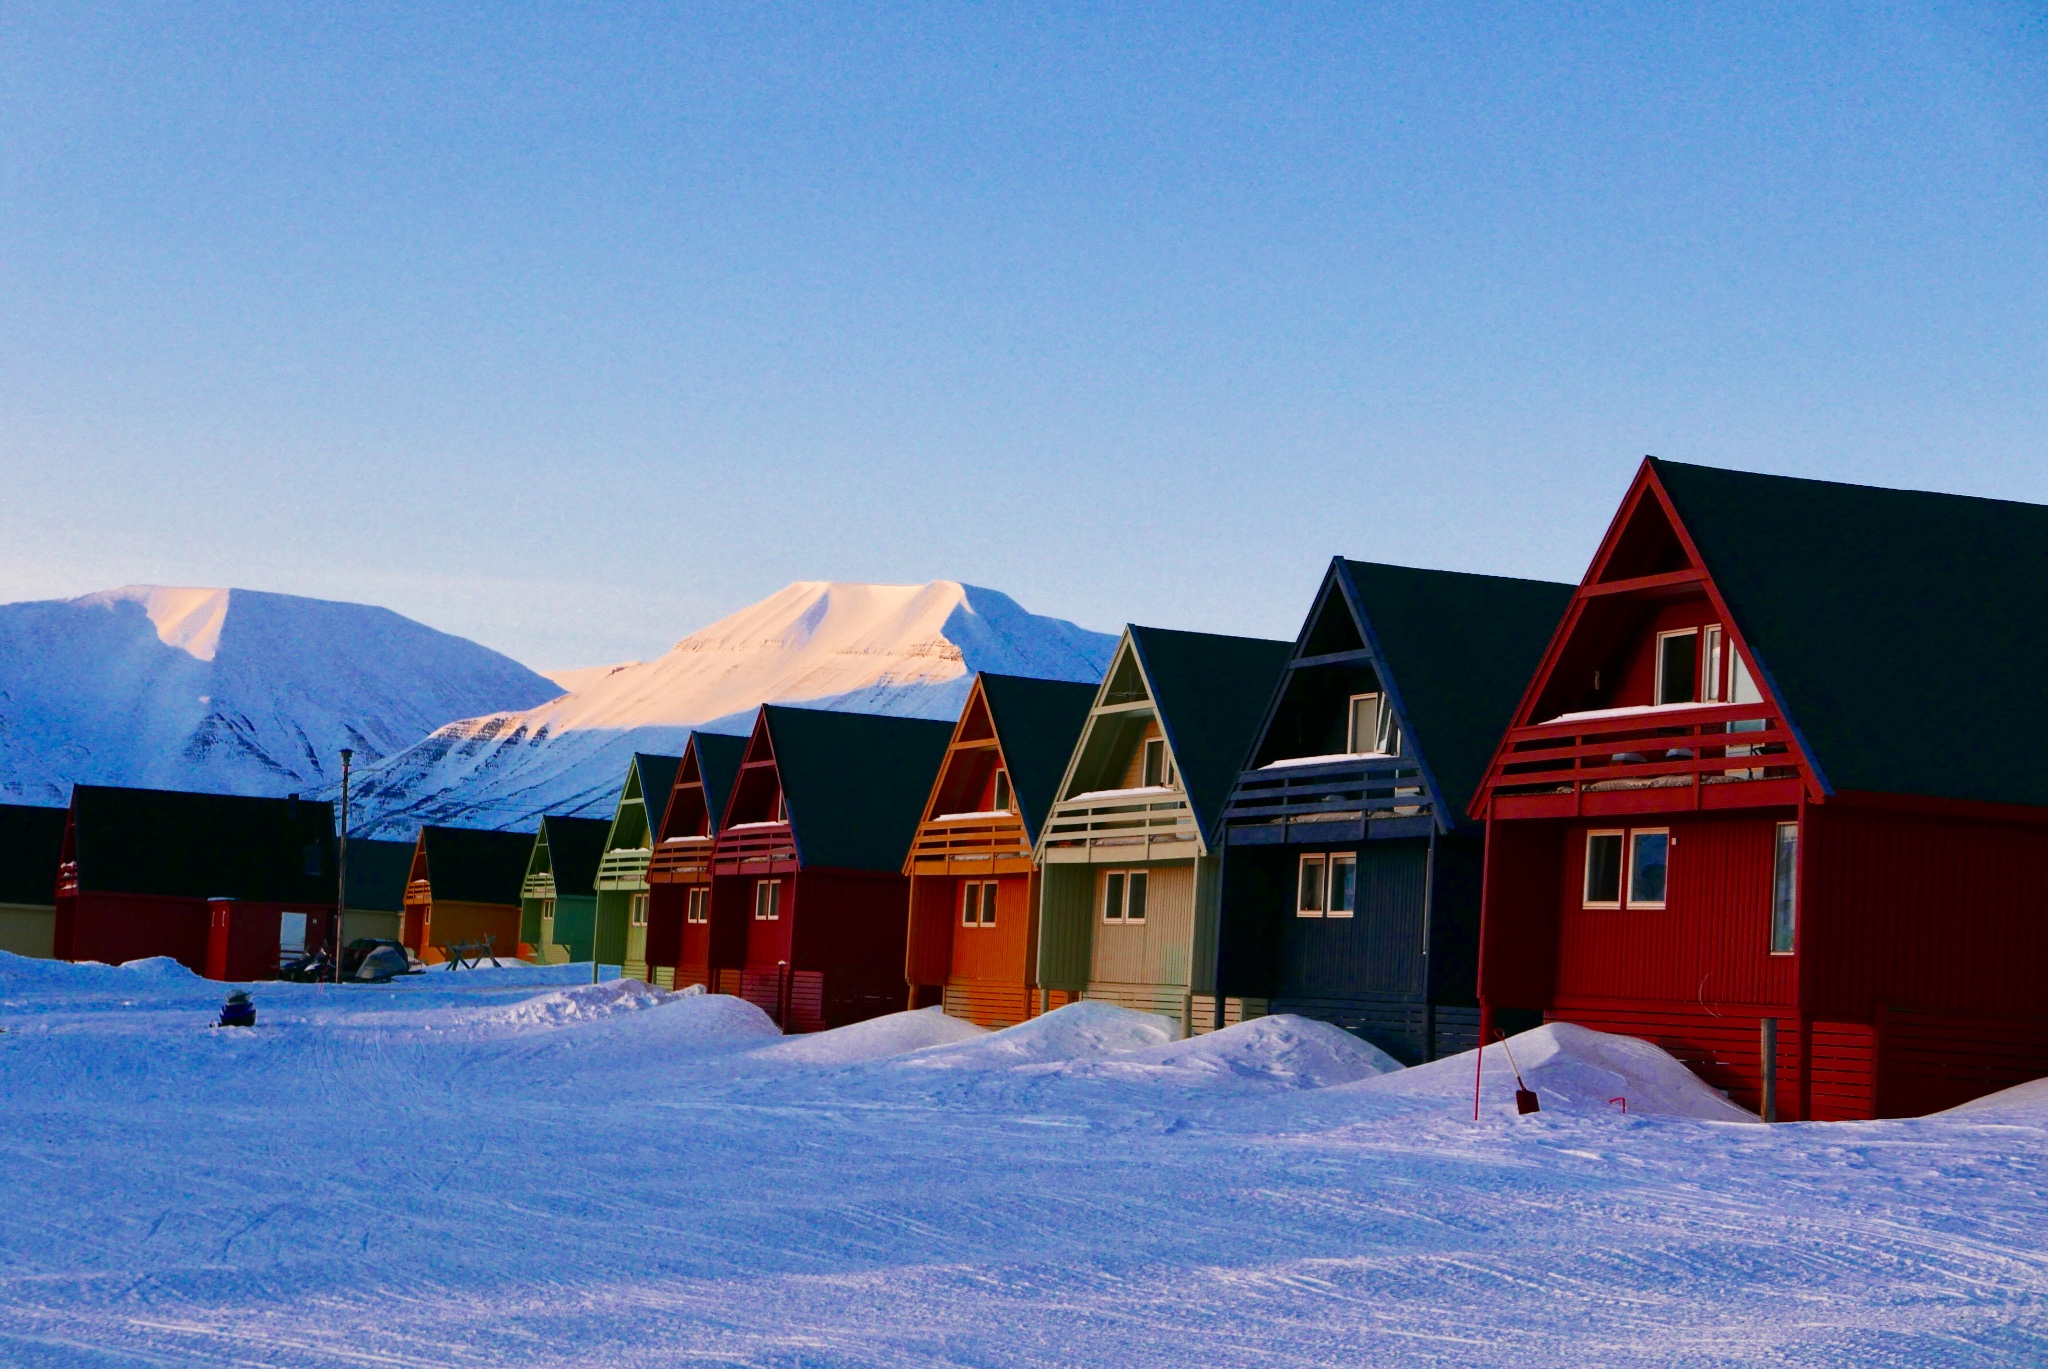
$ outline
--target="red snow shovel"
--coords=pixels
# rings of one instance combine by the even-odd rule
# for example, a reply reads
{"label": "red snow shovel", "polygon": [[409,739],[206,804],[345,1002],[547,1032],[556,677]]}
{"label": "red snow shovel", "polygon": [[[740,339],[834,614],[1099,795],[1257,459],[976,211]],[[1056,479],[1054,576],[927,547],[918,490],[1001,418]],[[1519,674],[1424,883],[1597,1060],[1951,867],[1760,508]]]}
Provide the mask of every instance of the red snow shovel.
{"label": "red snow shovel", "polygon": [[1518,1114],[1524,1115],[1540,1112],[1540,1104],[1537,1094],[1526,1086],[1520,1075],[1504,1032],[1497,1032],[1517,1081],[1517,1087],[1515,1096]]}

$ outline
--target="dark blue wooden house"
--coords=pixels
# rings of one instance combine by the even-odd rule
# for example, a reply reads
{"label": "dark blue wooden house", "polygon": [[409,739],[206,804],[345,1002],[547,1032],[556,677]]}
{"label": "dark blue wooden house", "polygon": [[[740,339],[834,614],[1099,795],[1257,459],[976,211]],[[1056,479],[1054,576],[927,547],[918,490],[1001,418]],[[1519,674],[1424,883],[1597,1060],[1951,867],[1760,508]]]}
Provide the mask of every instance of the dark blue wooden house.
{"label": "dark blue wooden house", "polygon": [[1409,1063],[1470,1048],[1477,1038],[1476,968],[1483,851],[1483,826],[1464,817],[1466,806],[1574,590],[1569,585],[1335,559],[1329,569],[1225,808],[1220,959],[1228,995],[1267,1000],[1268,1012],[1302,1014],[1336,1023]]}

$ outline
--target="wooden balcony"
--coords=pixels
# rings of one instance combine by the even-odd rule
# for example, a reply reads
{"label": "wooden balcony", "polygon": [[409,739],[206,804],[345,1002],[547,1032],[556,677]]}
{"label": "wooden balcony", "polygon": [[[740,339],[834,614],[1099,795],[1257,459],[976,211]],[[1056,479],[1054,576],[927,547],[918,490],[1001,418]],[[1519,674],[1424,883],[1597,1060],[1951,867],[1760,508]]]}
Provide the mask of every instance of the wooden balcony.
{"label": "wooden balcony", "polygon": [[715,839],[706,835],[667,839],[655,847],[648,866],[647,879],[649,883],[694,882],[708,876],[715,847]]}
{"label": "wooden balcony", "polygon": [[601,859],[595,883],[596,889],[606,891],[639,891],[646,887],[646,874],[652,853],[648,847],[608,849]]}
{"label": "wooden balcony", "polygon": [[713,861],[714,873],[722,875],[764,872],[772,867],[796,865],[797,857],[792,830],[788,822],[735,825],[724,830],[717,840]]}
{"label": "wooden balcony", "polygon": [[1054,806],[1046,825],[1045,857],[1046,863],[1106,863],[1190,859],[1200,854],[1199,830],[1185,795],[1167,790],[1136,790],[1077,796]]}
{"label": "wooden balcony", "polygon": [[935,817],[920,825],[911,850],[911,874],[927,875],[1009,873],[1030,868],[1032,853],[1022,822],[1015,813],[990,814],[984,813]]}
{"label": "wooden balcony", "polygon": [[521,895],[523,899],[548,900],[556,898],[556,884],[551,872],[541,872],[527,875],[522,886]]}
{"label": "wooden balcony", "polygon": [[1564,817],[1787,805],[1796,804],[1807,785],[1796,738],[1769,704],[1717,704],[1566,719],[1512,730],[1485,780],[1496,817]]}
{"label": "wooden balcony", "polygon": [[1311,764],[1285,765],[1242,773],[1223,811],[1227,843],[1239,845],[1350,842],[1386,837],[1427,836],[1436,818],[1419,764],[1413,757],[1342,756]]}

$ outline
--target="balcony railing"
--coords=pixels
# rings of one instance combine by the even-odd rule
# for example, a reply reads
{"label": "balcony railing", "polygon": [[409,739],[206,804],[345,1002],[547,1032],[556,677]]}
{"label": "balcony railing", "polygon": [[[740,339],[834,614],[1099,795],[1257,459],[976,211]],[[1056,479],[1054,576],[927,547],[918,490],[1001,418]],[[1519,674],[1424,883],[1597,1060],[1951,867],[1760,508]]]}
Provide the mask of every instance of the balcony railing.
{"label": "balcony railing", "polygon": [[556,897],[556,887],[553,875],[549,871],[527,875],[522,886],[522,899],[551,900]]}
{"label": "balcony railing", "polygon": [[687,876],[701,875],[707,871],[714,851],[714,839],[707,835],[666,839],[654,849],[648,868],[648,878],[652,881],[668,882]]}
{"label": "balcony railing", "polygon": [[737,873],[741,866],[795,861],[797,856],[791,827],[785,822],[734,825],[725,829],[718,838],[714,858],[719,872]]}
{"label": "balcony railing", "polygon": [[1021,820],[1013,813],[935,817],[921,825],[913,842],[912,859],[920,865],[939,866],[955,860],[984,862],[1006,857],[1029,857],[1030,849]]}
{"label": "balcony railing", "polygon": [[1571,718],[1512,730],[1488,777],[1488,789],[1494,796],[1582,795],[1627,790],[1676,789],[1688,790],[1696,802],[1709,787],[1799,778],[1796,739],[1768,704],[1706,704],[1694,708],[1633,711]]}
{"label": "balcony railing", "polygon": [[1186,796],[1171,790],[1160,788],[1082,795],[1056,805],[1046,823],[1047,860],[1055,861],[1185,859],[1195,855],[1199,832]]}
{"label": "balcony railing", "polygon": [[[1367,824],[1405,819],[1433,820],[1433,811],[1418,761],[1411,757],[1345,756],[1316,762],[1265,768],[1242,773],[1225,807],[1224,820],[1232,841],[1285,841],[1291,837],[1366,836]],[[1348,830],[1332,833],[1332,825]]]}
{"label": "balcony railing", "polygon": [[645,877],[652,853],[648,847],[614,849],[606,852],[601,859],[595,887],[601,890],[637,890],[645,887]]}

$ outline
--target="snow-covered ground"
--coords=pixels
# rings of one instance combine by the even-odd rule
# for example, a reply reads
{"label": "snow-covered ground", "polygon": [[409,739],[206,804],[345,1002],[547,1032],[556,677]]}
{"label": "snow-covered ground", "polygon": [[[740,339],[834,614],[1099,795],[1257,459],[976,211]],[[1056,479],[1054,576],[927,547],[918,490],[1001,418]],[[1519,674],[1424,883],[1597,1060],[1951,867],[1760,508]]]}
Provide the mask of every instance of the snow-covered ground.
{"label": "snow-covered ground", "polygon": [[789,1042],[737,999],[583,982],[576,968],[435,972],[383,988],[258,985],[255,1031],[208,1030],[222,990],[171,965],[69,966],[0,956],[0,1362],[12,1365],[845,1365],[1856,1364],[2038,1364],[2048,1359],[2047,1095],[2036,1085],[1940,1118],[1856,1125],[1756,1126],[1652,1048],[1562,1027],[1516,1038],[1516,1059],[1545,1110],[1517,1118],[1505,1057],[1488,1051],[1483,1122],[1471,1122],[1471,1057],[1406,1071],[1330,1027],[1279,1017],[1182,1043],[1165,1020],[1088,1004],[994,1035],[924,1011]]}

